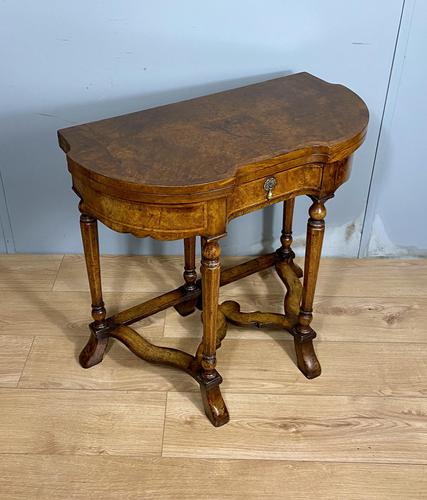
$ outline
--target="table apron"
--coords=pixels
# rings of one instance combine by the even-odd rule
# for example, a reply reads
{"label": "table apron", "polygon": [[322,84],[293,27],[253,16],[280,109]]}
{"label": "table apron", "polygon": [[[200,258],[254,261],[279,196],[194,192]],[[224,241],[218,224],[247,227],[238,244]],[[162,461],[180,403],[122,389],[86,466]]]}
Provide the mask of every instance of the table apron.
{"label": "table apron", "polygon": [[[176,203],[162,201],[154,202],[128,200],[103,191],[101,185],[79,175],[73,176],[73,189],[82,200],[81,209],[94,217],[111,229],[123,233],[130,233],[138,237],[150,237],[160,240],[176,240],[197,236],[212,237],[226,234],[228,220],[299,195],[309,195],[321,198],[330,196],[349,177],[351,166],[348,159],[327,164],[314,163],[302,165],[276,173],[272,176],[259,178],[236,186],[230,193],[217,198],[184,203],[180,203],[178,198]],[[266,189],[266,185],[274,185],[269,194]],[[271,184],[266,184],[267,179]]]}

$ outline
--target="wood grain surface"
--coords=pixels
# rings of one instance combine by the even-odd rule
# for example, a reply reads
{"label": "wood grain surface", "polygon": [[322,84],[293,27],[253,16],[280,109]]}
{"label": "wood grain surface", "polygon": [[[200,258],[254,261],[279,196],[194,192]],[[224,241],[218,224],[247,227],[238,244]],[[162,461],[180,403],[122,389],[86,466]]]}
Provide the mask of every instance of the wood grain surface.
{"label": "wood grain surface", "polygon": [[246,169],[261,168],[264,162],[277,163],[285,161],[288,154],[300,151],[309,158],[317,153],[331,159],[343,159],[353,152],[363,140],[368,120],[368,112],[365,104],[358,96],[343,86],[330,84],[307,73],[299,73],[252,85],[108,119],[68,128],[58,131],[60,147],[67,153],[69,168],[73,174],[82,173],[103,184],[139,189],[150,192],[154,187],[157,194],[174,192],[178,193],[219,189],[233,182],[234,177]]}
{"label": "wood grain surface", "polygon": [[56,278],[63,256],[61,255],[27,255],[11,254],[9,255],[2,255],[0,261],[0,274],[2,279],[0,281],[0,290],[17,290],[22,291],[35,290],[39,291],[44,290],[50,290]]}
{"label": "wood grain surface", "polygon": [[[388,342],[408,342],[427,343],[427,335],[420,325],[427,324],[427,297],[362,297],[320,296],[315,299],[313,325],[318,334],[317,341]],[[238,298],[242,311],[246,312],[259,310],[279,313],[283,313],[283,294],[255,295],[252,283],[246,279],[240,285],[238,295],[229,293],[228,288],[220,289],[220,302]],[[178,316],[175,311],[169,309],[166,313],[164,337],[200,337],[200,314],[187,317]],[[236,327],[229,325],[227,339],[244,338],[250,340],[262,340],[272,338],[280,340],[288,338],[285,332],[275,328]]]}
{"label": "wood grain surface", "polygon": [[7,336],[0,336],[0,387],[16,387],[19,380],[34,339],[33,337],[25,336],[21,336],[17,337],[9,335]]}
{"label": "wood grain surface", "polygon": [[[0,256],[0,283],[4,274],[0,329],[0,493],[1,499],[66,499],[101,495],[105,498],[215,498],[238,499],[278,498],[361,499],[423,499],[427,490],[427,370],[426,341],[427,261],[325,259],[320,265],[319,294],[315,302],[313,324],[319,334],[317,348],[323,367],[322,376],[309,382],[296,370],[292,342],[279,331],[232,327],[217,356],[224,380],[223,394],[231,416],[230,424],[215,430],[204,417],[197,384],[179,371],[142,362],[117,343],[113,343],[103,364],[84,371],[76,359],[86,339],[91,308],[82,256],[24,256]],[[107,291],[104,295],[107,310],[113,312],[182,283],[182,257],[104,257]],[[156,344],[195,350],[202,333],[199,312],[182,319],[173,309],[134,326]],[[283,287],[271,272],[263,272],[221,289],[221,300],[236,298],[247,308],[280,311],[283,303]],[[212,488],[207,491],[200,481],[201,474]]]}
{"label": "wood grain surface", "polygon": [[[427,298],[427,259],[344,259],[322,258],[315,297],[326,296],[377,298],[393,297],[403,299],[407,297],[416,298]],[[179,256],[102,256],[101,263],[104,291],[133,292],[157,292],[168,291],[181,283],[182,275],[183,258]],[[53,287],[54,291],[87,291],[88,287],[84,259],[82,255],[65,255]],[[226,286],[220,291],[226,295],[229,291],[248,294],[248,286],[256,290],[256,295],[266,297],[283,293],[284,287],[271,268]],[[245,261],[249,257],[224,257],[221,262],[224,267]],[[200,260],[196,259],[196,269],[200,268]],[[301,267],[302,259],[295,259]]]}
{"label": "wood grain surface", "polygon": [[[419,397],[427,396],[427,379],[424,375],[427,369],[426,344],[342,342],[319,342],[318,351],[324,362],[325,367],[323,375],[310,383],[295,368],[295,357],[291,341],[278,341],[269,339],[267,335],[265,340],[229,339],[223,341],[218,357],[224,379],[222,387],[232,392],[283,394],[300,394],[412,396]],[[197,391],[199,386],[186,375],[168,368],[142,362],[119,344],[113,343],[108,356],[100,366],[84,372],[76,362],[78,352],[85,343],[81,337],[65,340],[59,345],[55,337],[40,336],[35,339],[32,350],[19,383],[20,387],[78,389],[100,389],[162,391]],[[195,352],[199,341],[195,339],[175,338],[153,339],[156,344],[182,349],[188,352]],[[342,377],[347,372],[354,375]]]}
{"label": "wood grain surface", "polygon": [[[250,398],[243,394],[230,394],[224,391],[224,397],[233,416],[221,434],[205,427],[204,417],[198,398],[192,393],[169,393],[168,397],[163,448],[163,456],[175,457],[271,459],[326,461],[427,463],[427,436],[426,427],[427,401],[423,398],[394,398],[331,396],[282,396],[267,394],[251,394]],[[191,441],[186,437],[191,432]]]}
{"label": "wood grain surface", "polygon": [[[159,455],[161,449],[165,399],[165,393],[147,392],[76,391],[4,389],[0,391],[0,403],[2,410],[0,417],[1,453],[12,453],[66,455],[74,454],[107,455]],[[119,429],[134,429],[124,433]]]}
{"label": "wood grain surface", "polygon": [[[169,500],[180,498],[188,500],[249,500],[288,498],[295,500],[303,500],[314,497],[320,500],[346,500],[377,499],[400,500],[405,499],[424,500],[427,487],[427,467],[422,465],[358,463],[339,463],[269,460],[235,460],[211,459],[94,456],[10,455],[0,455],[0,488],[4,498],[37,498],[63,500],[97,497],[114,500],[118,498]],[[208,491],[204,482],[196,480],[196,475],[201,475],[209,485]],[[218,496],[212,495],[212,490],[217,492]]]}
{"label": "wood grain surface", "polygon": [[[59,330],[66,337],[82,336],[87,339],[87,326],[90,319],[90,297],[89,292],[54,292],[50,290],[45,292],[27,291],[8,291],[3,291],[0,303],[0,335],[33,335],[42,336],[46,335],[56,337]],[[108,292],[104,294],[105,301],[110,305],[108,309],[109,315],[137,304],[144,300],[150,300],[157,293],[136,293]],[[165,312],[161,312],[141,321],[137,326],[144,329],[144,333],[150,337],[163,337]]]}

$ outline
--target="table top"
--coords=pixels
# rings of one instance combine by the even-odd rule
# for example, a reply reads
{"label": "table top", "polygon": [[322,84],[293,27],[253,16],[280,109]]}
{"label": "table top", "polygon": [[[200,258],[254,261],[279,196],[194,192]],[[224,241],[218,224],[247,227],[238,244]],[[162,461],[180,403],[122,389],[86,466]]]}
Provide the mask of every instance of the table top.
{"label": "table top", "polygon": [[283,162],[298,155],[309,158],[316,154],[328,160],[337,160],[349,156],[363,141],[368,121],[368,110],[361,98],[344,86],[330,84],[307,73],[299,73],[202,97],[59,130],[58,135],[61,148],[66,152],[70,171],[85,175],[100,183],[162,194],[199,192],[229,186],[242,171],[255,173],[266,165]]}

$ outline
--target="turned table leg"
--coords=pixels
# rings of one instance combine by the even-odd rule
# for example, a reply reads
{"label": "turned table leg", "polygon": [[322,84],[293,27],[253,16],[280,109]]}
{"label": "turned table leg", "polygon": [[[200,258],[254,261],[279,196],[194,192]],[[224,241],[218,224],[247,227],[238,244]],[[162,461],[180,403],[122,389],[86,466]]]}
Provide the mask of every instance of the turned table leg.
{"label": "turned table leg", "polygon": [[[184,238],[184,271],[183,275],[185,283],[183,287],[185,291],[190,293],[195,291],[197,287],[196,285],[197,275],[195,261],[195,251],[196,237]],[[196,308],[197,298],[191,299],[176,305],[175,308],[180,315],[185,316],[192,314]]]}
{"label": "turned table leg", "polygon": [[[294,214],[295,198],[291,198],[283,202],[283,217],[282,230],[280,239],[281,243],[281,247],[276,250],[276,253],[281,261],[287,261],[298,277],[302,277],[303,273],[300,267],[294,262],[295,254],[291,247],[293,240],[292,236],[293,214]],[[276,269],[280,274],[277,264]]]}
{"label": "turned table leg", "polygon": [[294,213],[295,198],[283,201],[283,217],[282,230],[280,239],[281,243],[281,247],[277,251],[278,256],[283,260],[287,260],[295,258],[295,254],[291,248],[291,245],[293,241],[292,234],[293,213]]}
{"label": "turned table leg", "polygon": [[213,425],[217,427],[223,425],[229,421],[229,415],[221,394],[219,386],[223,379],[216,370],[217,327],[220,273],[220,247],[217,241],[202,238],[202,250],[201,273],[202,277],[203,327],[202,356],[201,361],[200,384],[202,397],[206,414]]}
{"label": "turned table leg", "polygon": [[102,296],[100,268],[99,249],[97,224],[97,220],[88,214],[82,213],[80,219],[80,224],[83,244],[92,304],[92,315],[94,322],[90,325],[91,331],[91,335],[88,342],[80,354],[79,360],[82,367],[88,368],[101,362],[108,343],[108,338],[105,331],[107,327],[105,320],[106,312]]}
{"label": "turned table leg", "polygon": [[311,379],[319,376],[322,371],[313,346],[313,340],[317,335],[310,325],[313,315],[312,315],[314,296],[320,260],[323,239],[325,227],[324,219],[326,215],[326,209],[324,205],[324,199],[311,198],[313,202],[309,210],[310,217],[308,221],[307,228],[306,248],[305,257],[303,286],[301,306],[297,324],[293,330],[298,367],[307,378]]}

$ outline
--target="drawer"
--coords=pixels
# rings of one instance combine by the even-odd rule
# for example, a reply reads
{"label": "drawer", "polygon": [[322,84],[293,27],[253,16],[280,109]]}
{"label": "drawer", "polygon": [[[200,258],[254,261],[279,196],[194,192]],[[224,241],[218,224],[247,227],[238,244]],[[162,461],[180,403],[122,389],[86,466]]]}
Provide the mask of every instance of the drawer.
{"label": "drawer", "polygon": [[121,198],[111,196],[93,189],[88,182],[81,182],[79,178],[73,177],[73,185],[75,190],[81,198],[85,210],[107,226],[116,231],[126,233],[131,233],[138,237],[152,236],[153,238],[169,240],[180,239],[199,234],[204,231],[208,222],[206,203],[167,204],[163,203],[156,204],[125,200]]}
{"label": "drawer", "polygon": [[[261,178],[236,186],[230,197],[228,207],[228,217],[231,218],[263,207],[280,200],[290,194],[297,194],[305,192],[312,192],[320,189],[322,176],[322,164],[308,164],[280,172],[273,175]],[[273,185],[269,198],[268,196],[268,188],[266,181]]]}

